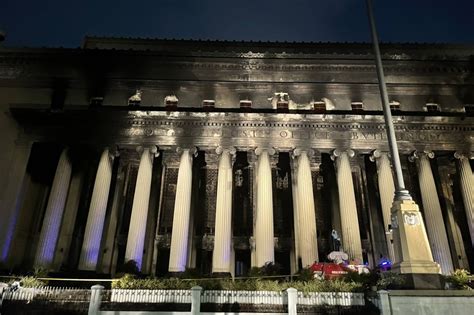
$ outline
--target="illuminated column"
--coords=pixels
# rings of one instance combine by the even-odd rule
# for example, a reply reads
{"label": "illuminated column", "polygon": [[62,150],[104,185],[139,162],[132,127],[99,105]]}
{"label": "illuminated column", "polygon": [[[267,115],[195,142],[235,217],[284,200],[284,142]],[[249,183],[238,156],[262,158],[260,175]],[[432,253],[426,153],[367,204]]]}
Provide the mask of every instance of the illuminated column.
{"label": "illuminated column", "polygon": [[303,151],[299,149],[295,149],[293,152],[294,157],[297,161],[296,162],[294,185],[296,186],[294,190],[295,194],[293,198],[297,199],[297,213],[296,217],[298,222],[297,227],[296,234],[298,246],[298,254],[301,259],[303,267],[309,266],[318,260],[317,237],[315,207],[310,163],[309,156],[314,154],[313,150]]}
{"label": "illuminated column", "polygon": [[458,159],[458,163],[460,175],[461,191],[464,203],[465,211],[471,238],[471,243],[474,248],[474,176],[467,156],[460,153],[456,152],[454,157]]}
{"label": "illuminated column", "polygon": [[434,152],[415,152],[409,159],[414,162],[417,158],[418,175],[419,183],[424,211],[424,214],[428,236],[433,256],[435,262],[439,263],[443,274],[450,274],[453,270],[453,265],[451,255],[442,213],[437,191],[429,159],[434,157]]}
{"label": "illuminated column", "polygon": [[59,160],[56,170],[51,189],[43,221],[34,263],[35,267],[40,267],[49,268],[53,262],[58,236],[70,183],[72,168],[68,149],[64,149],[61,154]]}
{"label": "illuminated column", "polygon": [[273,215],[272,175],[269,155],[275,154],[275,149],[269,149],[257,148],[254,153],[258,156],[257,169],[257,207],[255,223],[255,239],[256,261],[257,266],[260,267],[269,262],[274,262],[274,238]]}
{"label": "illuminated column", "polygon": [[78,269],[83,270],[95,270],[97,264],[101,242],[104,223],[106,213],[112,175],[112,171],[114,156],[110,154],[109,148],[105,148],[101,156],[98,167],[89,209],[84,238],[82,246]]}
{"label": "illuminated column", "polygon": [[10,152],[12,157],[11,164],[9,164],[8,172],[2,175],[4,180],[9,184],[5,186],[5,190],[0,192],[0,210],[1,214],[0,225],[0,262],[6,264],[8,258],[12,256],[15,253],[11,249],[14,234],[17,227],[17,222],[23,202],[25,193],[25,189],[24,188],[27,176],[26,174],[27,166],[30,156],[32,144],[33,143],[20,141],[15,147],[14,151]]}
{"label": "illuminated column", "polygon": [[389,225],[391,225],[391,210],[395,194],[395,190],[392,171],[389,158],[387,153],[376,150],[370,157],[371,160],[376,162],[378,178],[378,185],[381,203],[384,227],[385,235],[389,257],[388,257],[393,263],[395,260],[391,232],[389,229]]}
{"label": "illuminated column", "polygon": [[169,265],[169,272],[181,272],[185,271],[187,259],[191,204],[192,180],[192,174],[193,156],[197,156],[197,152],[196,148],[188,149],[182,149],[178,148],[177,152],[181,152],[180,164],[178,174],[175,203],[174,208],[173,221]]}
{"label": "illuminated column", "polygon": [[154,145],[153,147],[138,147],[136,151],[141,152],[141,157],[137,176],[133,202],[126,248],[125,257],[125,262],[132,260],[137,263],[137,267],[141,270],[145,237],[147,218],[149,207],[149,201],[151,186],[153,163],[154,158],[158,153],[157,149]]}
{"label": "illuminated column", "polygon": [[233,175],[232,170],[232,155],[235,155],[235,149],[231,150],[223,149],[219,147],[216,151],[219,154],[221,154],[219,162],[216,205],[215,231],[212,268],[212,273],[227,273],[231,272],[230,266],[231,266],[232,219],[232,179]]}
{"label": "illuminated column", "polygon": [[340,210],[342,234],[342,245],[343,249],[348,255],[350,259],[355,259],[362,263],[363,263],[361,240],[360,235],[356,202],[353,183],[352,174],[349,158],[354,156],[355,152],[351,150],[344,151],[334,150],[332,155],[332,159],[335,160],[337,177]]}

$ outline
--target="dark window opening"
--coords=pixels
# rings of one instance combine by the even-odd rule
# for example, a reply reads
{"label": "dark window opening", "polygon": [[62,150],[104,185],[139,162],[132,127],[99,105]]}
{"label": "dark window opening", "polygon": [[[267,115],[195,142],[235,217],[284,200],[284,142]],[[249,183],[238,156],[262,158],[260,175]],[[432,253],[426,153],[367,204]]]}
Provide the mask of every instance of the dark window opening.
{"label": "dark window opening", "polygon": [[205,109],[211,109],[215,108],[215,101],[213,100],[204,100],[202,104],[202,107]]}
{"label": "dark window opening", "polygon": [[360,112],[363,111],[363,103],[361,102],[353,102],[352,104],[351,102],[351,107],[352,111],[356,112]]}
{"label": "dark window opening", "polygon": [[90,106],[93,107],[98,107],[103,105],[103,97],[92,97],[90,100]]}
{"label": "dark window opening", "polygon": [[251,109],[252,107],[252,101],[248,100],[241,100],[240,103],[240,108],[243,109]]}
{"label": "dark window opening", "polygon": [[389,106],[391,111],[393,112],[397,112],[401,110],[400,108],[400,104],[398,103],[390,103],[390,105]]}
{"label": "dark window opening", "polygon": [[320,113],[326,112],[326,103],[324,102],[314,102],[313,105],[314,111]]}
{"label": "dark window opening", "polygon": [[470,114],[472,114],[470,115],[474,114],[474,104],[468,104],[470,105],[465,105],[464,107],[465,113]]}
{"label": "dark window opening", "polygon": [[426,111],[429,112],[440,112],[440,108],[439,105],[435,104],[427,104],[426,107]]}

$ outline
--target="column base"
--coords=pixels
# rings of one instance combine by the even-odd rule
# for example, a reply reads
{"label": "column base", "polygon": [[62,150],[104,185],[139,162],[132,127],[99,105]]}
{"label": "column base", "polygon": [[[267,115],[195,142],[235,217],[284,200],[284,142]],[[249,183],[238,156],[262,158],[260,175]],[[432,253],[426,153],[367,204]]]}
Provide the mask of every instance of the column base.
{"label": "column base", "polygon": [[397,263],[393,264],[391,271],[402,274],[440,274],[440,267],[438,263],[431,261],[410,261]]}
{"label": "column base", "polygon": [[445,280],[441,274],[428,274],[424,273],[420,274],[416,273],[409,274],[403,274],[399,275],[403,278],[403,284],[398,289],[414,289],[435,290],[443,290],[445,287]]}

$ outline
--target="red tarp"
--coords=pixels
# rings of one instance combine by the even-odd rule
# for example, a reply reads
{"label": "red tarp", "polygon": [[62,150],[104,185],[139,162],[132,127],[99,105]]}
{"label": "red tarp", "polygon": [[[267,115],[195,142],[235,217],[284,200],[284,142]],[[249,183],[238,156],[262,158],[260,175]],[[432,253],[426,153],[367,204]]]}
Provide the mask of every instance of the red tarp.
{"label": "red tarp", "polygon": [[339,278],[345,275],[349,272],[352,271],[345,267],[345,266],[333,263],[314,263],[310,268],[313,272],[315,274],[315,278],[323,278],[328,280],[331,279]]}

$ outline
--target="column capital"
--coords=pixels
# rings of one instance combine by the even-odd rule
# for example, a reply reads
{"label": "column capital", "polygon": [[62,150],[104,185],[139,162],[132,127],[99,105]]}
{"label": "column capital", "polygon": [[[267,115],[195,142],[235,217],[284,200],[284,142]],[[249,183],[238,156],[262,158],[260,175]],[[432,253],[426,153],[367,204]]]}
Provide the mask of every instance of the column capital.
{"label": "column capital", "polygon": [[293,158],[295,158],[299,156],[303,153],[306,153],[308,157],[309,158],[313,157],[316,153],[316,151],[315,150],[311,148],[301,147],[297,147],[290,151],[290,156]]}
{"label": "column capital", "polygon": [[349,158],[351,158],[355,156],[355,151],[351,149],[339,150],[341,149],[334,149],[331,153],[331,158],[333,161],[335,160],[343,154],[345,153],[347,154]]}
{"label": "column capital", "polygon": [[218,146],[215,150],[215,152],[219,155],[227,151],[230,155],[235,156],[237,152],[236,148],[232,146],[230,147],[226,147]]}
{"label": "column capital", "polygon": [[410,162],[415,162],[415,161],[423,156],[425,156],[429,158],[429,159],[433,159],[435,156],[434,152],[429,150],[425,150],[423,151],[415,151],[410,154],[408,158]]}
{"label": "column capital", "polygon": [[120,153],[121,149],[118,145],[114,144],[111,144],[104,147],[104,151],[106,148],[109,152],[109,156],[112,160],[113,159],[120,156]]}
{"label": "column capital", "polygon": [[193,156],[193,157],[197,157],[198,153],[198,148],[194,146],[188,147],[178,147],[180,146],[176,147],[176,151],[178,154],[182,154],[184,151],[185,150],[189,150],[189,154]]}
{"label": "column capital", "polygon": [[377,149],[373,151],[372,151],[370,155],[369,156],[369,160],[372,162],[374,162],[383,155],[385,155],[390,158],[391,157],[390,153],[385,151],[381,151]]}
{"label": "column capital", "polygon": [[454,158],[459,160],[468,159],[466,160],[473,159],[474,159],[474,152],[468,152],[460,151],[456,151],[454,154]]}
{"label": "column capital", "polygon": [[276,149],[273,147],[257,147],[255,150],[255,154],[258,156],[262,154],[264,152],[262,151],[267,151],[270,156],[278,153]]}
{"label": "column capital", "polygon": [[151,153],[154,157],[158,157],[160,154],[160,153],[157,146],[155,145],[151,145],[149,146],[138,146],[136,147],[136,151],[141,155],[145,149],[149,149],[150,155]]}

